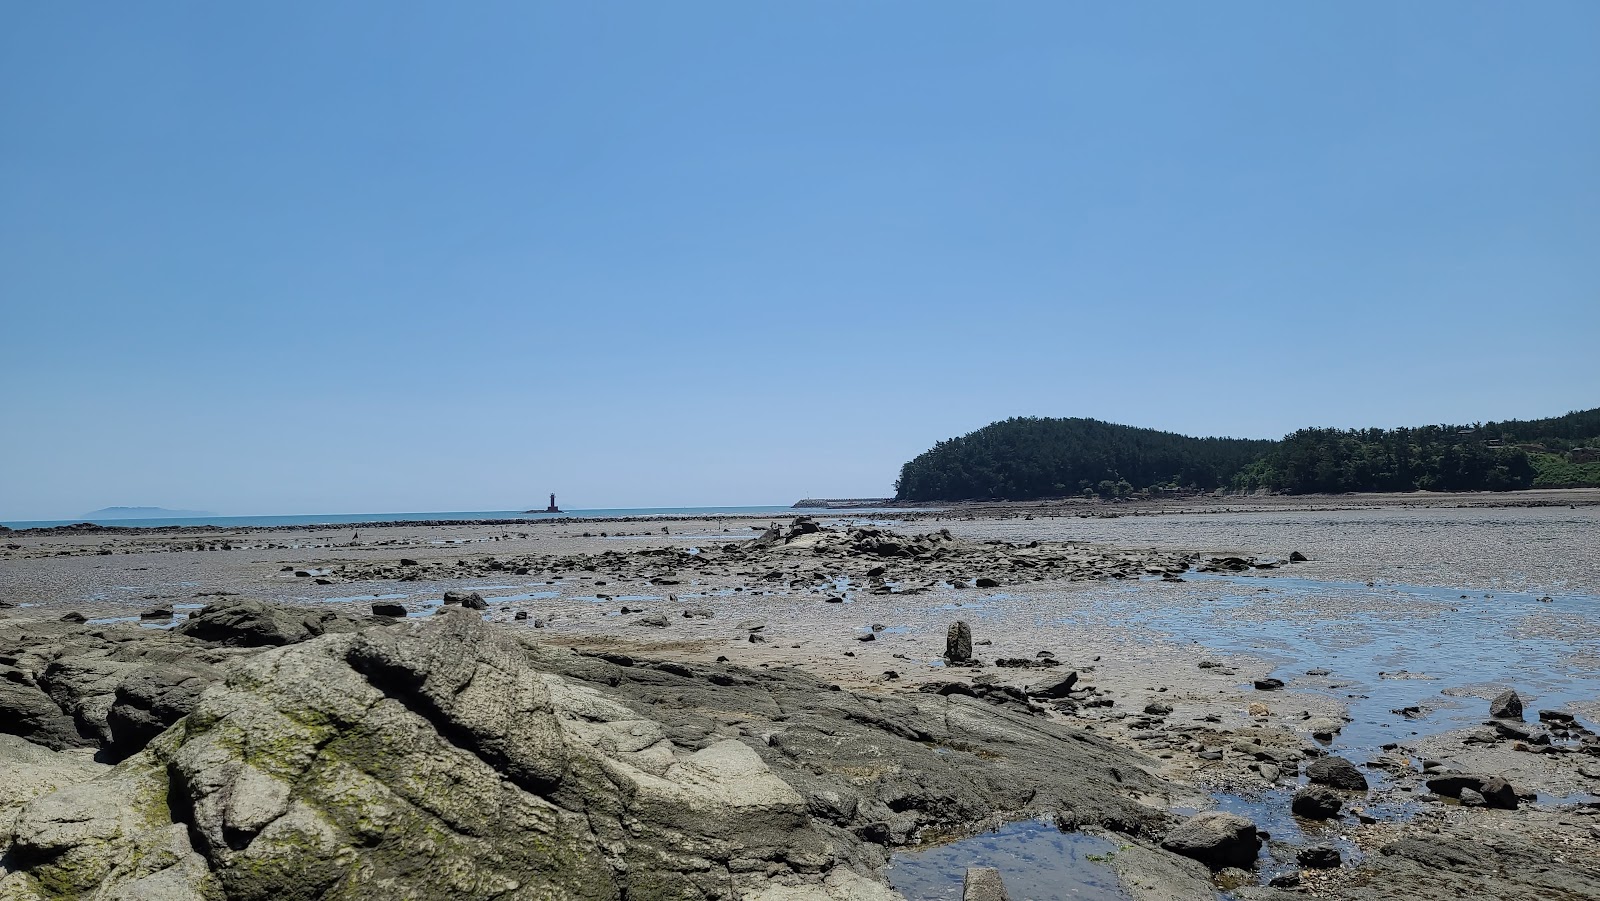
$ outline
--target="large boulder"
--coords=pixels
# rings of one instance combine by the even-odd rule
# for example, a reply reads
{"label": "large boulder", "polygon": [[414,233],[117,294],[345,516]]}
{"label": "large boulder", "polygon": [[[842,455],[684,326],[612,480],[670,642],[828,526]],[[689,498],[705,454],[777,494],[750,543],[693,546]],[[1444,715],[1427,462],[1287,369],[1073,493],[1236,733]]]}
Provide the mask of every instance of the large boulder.
{"label": "large boulder", "polygon": [[1199,861],[1214,869],[1233,867],[1248,869],[1254,866],[1261,847],[1261,840],[1254,823],[1243,817],[1219,811],[1206,811],[1193,816],[1169,832],[1161,843],[1161,848]]}

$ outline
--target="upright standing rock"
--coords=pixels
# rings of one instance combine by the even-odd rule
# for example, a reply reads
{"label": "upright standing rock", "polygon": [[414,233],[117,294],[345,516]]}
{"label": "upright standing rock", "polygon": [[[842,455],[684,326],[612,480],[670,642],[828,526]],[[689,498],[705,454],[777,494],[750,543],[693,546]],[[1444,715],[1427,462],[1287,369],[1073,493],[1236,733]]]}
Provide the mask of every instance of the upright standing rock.
{"label": "upright standing rock", "polygon": [[972,658],[972,638],[970,628],[965,621],[956,621],[948,628],[946,645],[945,658],[951,663],[968,663]]}
{"label": "upright standing rock", "polygon": [[965,872],[962,901],[1009,901],[1002,877],[997,869],[992,867],[968,867]]}

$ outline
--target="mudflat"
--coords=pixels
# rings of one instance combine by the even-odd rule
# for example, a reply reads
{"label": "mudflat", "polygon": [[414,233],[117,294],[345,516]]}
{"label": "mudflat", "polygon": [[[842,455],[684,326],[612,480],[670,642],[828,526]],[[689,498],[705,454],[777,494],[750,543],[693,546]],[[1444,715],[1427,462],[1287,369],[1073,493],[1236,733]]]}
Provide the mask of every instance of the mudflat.
{"label": "mudflat", "polygon": [[[0,898],[171,886],[174,897],[266,897],[292,886],[415,897],[888,897],[949,897],[967,865],[992,866],[1034,898],[1067,881],[1105,897],[1291,897],[1595,897],[1600,890],[1600,491],[1308,498],[1175,498],[1132,504],[971,505],[881,514],[858,510],[798,520],[697,519],[244,529],[61,529],[0,534],[0,629],[7,739],[0,763],[19,779],[1,801],[7,846]],[[443,834],[436,872],[405,865],[405,857]],[[500,812],[491,824],[463,807],[469,797]],[[272,735],[271,753],[250,750],[248,735]],[[442,796],[417,780],[451,783]]]}

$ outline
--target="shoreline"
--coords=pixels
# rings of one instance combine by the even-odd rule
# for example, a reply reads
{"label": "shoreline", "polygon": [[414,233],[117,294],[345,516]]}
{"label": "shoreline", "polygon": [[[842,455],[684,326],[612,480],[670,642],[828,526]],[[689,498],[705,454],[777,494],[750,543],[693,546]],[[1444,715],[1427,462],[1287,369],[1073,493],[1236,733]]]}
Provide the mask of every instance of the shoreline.
{"label": "shoreline", "polygon": [[1070,515],[1097,517],[1204,514],[1209,513],[1310,512],[1359,509],[1422,508],[1525,508],[1571,506],[1600,506],[1600,488],[1572,488],[1564,489],[1532,489],[1509,492],[1435,492],[1281,495],[1203,495],[1111,501],[1068,498],[1028,501],[895,502],[890,506],[789,507],[766,513],[671,513],[589,517],[552,515],[535,518],[391,519],[346,522],[224,526],[192,525],[125,526],[84,522],[16,529],[0,526],[0,534],[16,537],[96,533],[153,534],[354,529],[473,526],[517,526],[654,522],[761,521],[776,522],[798,515],[833,517],[891,515],[898,519],[918,520],[948,516],[1001,517],[1011,515]]}

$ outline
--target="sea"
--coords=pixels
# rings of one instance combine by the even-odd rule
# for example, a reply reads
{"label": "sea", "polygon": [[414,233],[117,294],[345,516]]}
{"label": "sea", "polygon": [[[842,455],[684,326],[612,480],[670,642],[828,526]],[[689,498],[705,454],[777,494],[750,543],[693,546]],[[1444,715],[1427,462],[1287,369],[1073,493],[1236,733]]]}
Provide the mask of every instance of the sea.
{"label": "sea", "polygon": [[589,518],[721,516],[789,516],[811,514],[836,514],[841,511],[818,508],[802,508],[783,505],[752,506],[572,509],[558,513],[507,511],[476,511],[389,513],[355,513],[249,516],[219,516],[215,515],[163,518],[87,518],[41,521],[0,521],[0,525],[13,529],[41,528],[86,523],[109,526],[139,527],[190,526],[247,527],[344,525],[368,523],[495,520],[526,520],[572,518]]}

